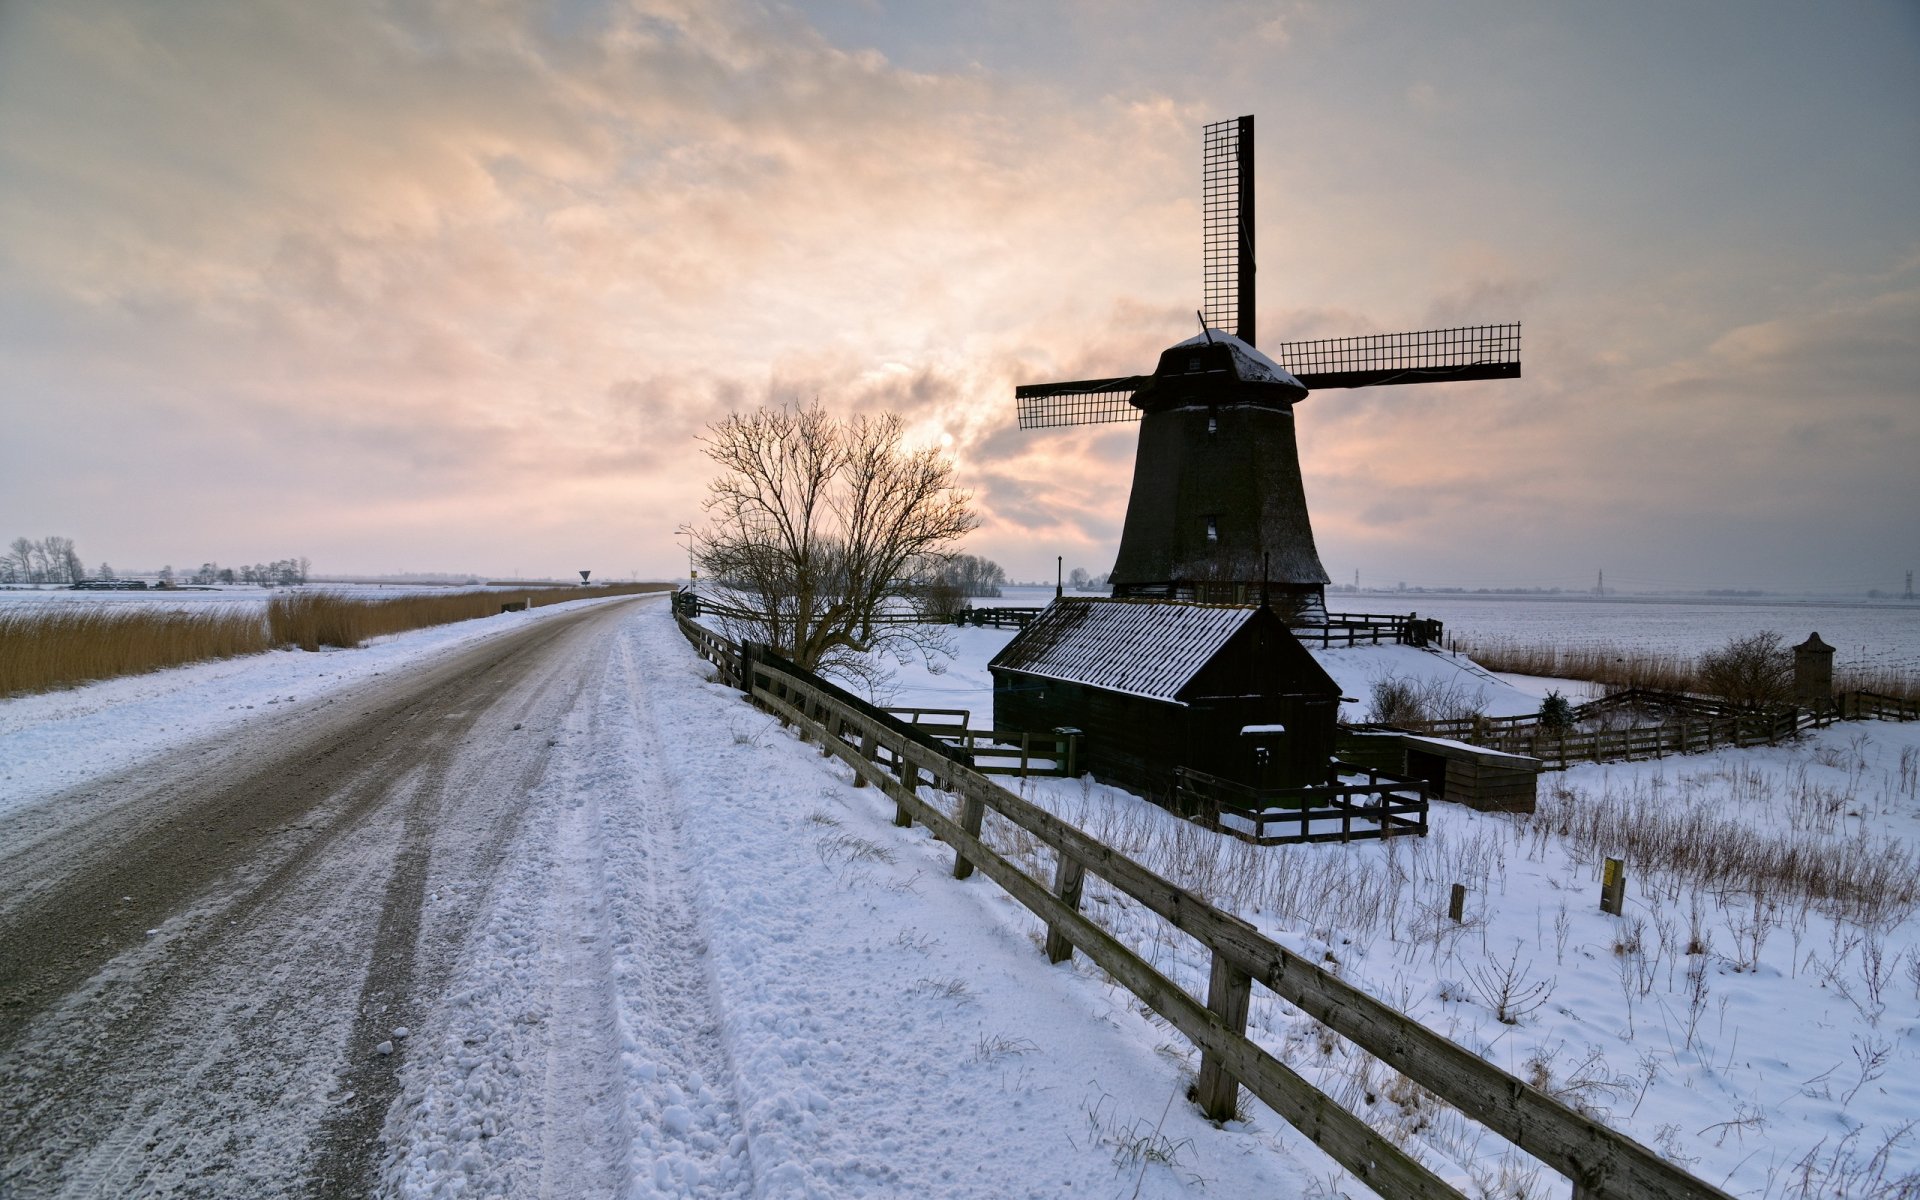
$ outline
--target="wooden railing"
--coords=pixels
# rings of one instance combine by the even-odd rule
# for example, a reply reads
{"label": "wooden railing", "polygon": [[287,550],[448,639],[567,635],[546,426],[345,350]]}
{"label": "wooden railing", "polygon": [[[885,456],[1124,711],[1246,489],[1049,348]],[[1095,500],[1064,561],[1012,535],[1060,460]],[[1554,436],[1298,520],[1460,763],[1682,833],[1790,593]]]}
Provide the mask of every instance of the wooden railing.
{"label": "wooden railing", "polygon": [[1175,768],[1174,810],[1208,828],[1259,845],[1375,839],[1405,834],[1427,835],[1429,802],[1426,783],[1387,774],[1374,768],[1334,760],[1338,777],[1364,776],[1365,783],[1336,783],[1330,786],[1260,789],[1184,767]]}
{"label": "wooden railing", "polygon": [[970,728],[971,711],[962,709],[888,707],[886,712],[967,753],[980,774],[1075,777],[1079,774],[1081,734],[1077,730],[1057,729],[1047,733],[1012,730],[978,730]]}
{"label": "wooden railing", "polygon": [[969,625],[1024,629],[1045,610],[1040,607],[969,607],[955,615],[954,624],[962,626]]}
{"label": "wooden railing", "polygon": [[1338,646],[1349,647],[1365,644],[1394,643],[1421,646],[1438,643],[1444,634],[1441,621],[1421,618],[1411,614],[1328,613],[1325,624],[1292,626],[1292,631],[1303,644],[1327,648]]}
{"label": "wooden railing", "polygon": [[1662,724],[1610,730],[1555,730],[1542,725],[1537,714],[1502,717],[1476,717],[1400,724],[1391,729],[1427,736],[1449,738],[1489,748],[1538,758],[1548,769],[1566,769],[1573,764],[1626,761],[1703,752],[1722,747],[1743,747],[1777,743],[1808,729],[1823,727],[1841,719],[1920,720],[1920,702],[1858,691],[1841,694],[1830,707],[1750,712],[1709,698],[1636,687],[1571,708],[1570,717],[1575,723],[1616,713],[1654,710],[1668,717]]}
{"label": "wooden railing", "polygon": [[1920,701],[1865,691],[1844,693],[1837,698],[1836,709],[1843,719],[1877,718],[1901,721],[1920,720]]}
{"label": "wooden railing", "polygon": [[739,648],[736,644],[691,620],[676,607],[675,614],[677,624],[699,655],[718,669],[718,681],[736,688],[743,686]]}
{"label": "wooden railing", "polygon": [[[1252,986],[1263,986],[1574,1182],[1574,1200],[1609,1198],[1723,1198],[1727,1194],[1671,1164],[1643,1145],[1564,1105],[1264,936],[1258,930],[957,761],[841,702],[826,690],[760,661],[748,661],[752,699],[854,769],[857,784],[881,787],[896,804],[895,824],[921,823],[955,850],[954,878],[983,873],[1047,924],[1046,954],[1056,964],[1079,950],[1192,1041],[1203,1054],[1196,1099],[1213,1119],[1232,1119],[1240,1086],[1247,1088],[1381,1196],[1462,1199],[1464,1195],[1245,1035]],[[1212,957],[1208,996],[1204,1005],[1079,911],[1086,876],[1091,872],[1208,949]],[[982,822],[989,809],[1051,849],[1056,866],[1050,887],[982,841]],[[952,813],[922,794],[922,782],[951,797]]]}

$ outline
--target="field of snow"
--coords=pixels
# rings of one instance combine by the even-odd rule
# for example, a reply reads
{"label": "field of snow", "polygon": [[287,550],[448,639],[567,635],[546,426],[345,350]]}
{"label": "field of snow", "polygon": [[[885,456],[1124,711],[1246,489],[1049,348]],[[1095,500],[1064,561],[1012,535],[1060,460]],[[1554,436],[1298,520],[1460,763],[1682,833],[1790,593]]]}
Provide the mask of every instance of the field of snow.
{"label": "field of snow", "polygon": [[[1417,614],[1443,621],[1448,637],[1481,644],[1550,645],[1572,648],[1601,646],[1689,656],[1721,646],[1733,638],[1772,629],[1793,645],[1816,631],[1836,650],[1835,667],[1872,667],[1920,673],[1920,602],[1811,600],[1795,602],[1710,598],[1471,595],[1381,592],[1328,596],[1328,609],[1334,613]],[[1004,587],[1002,597],[971,600],[977,606],[1044,606],[1054,596],[1052,587]]]}
{"label": "field of snow", "polygon": [[[457,985],[407,1039],[405,1100],[389,1115],[389,1188],[401,1195],[509,1194],[542,1162],[572,1155],[581,1180],[611,1147],[625,1195],[940,1195],[1285,1196],[1363,1194],[1268,1111],[1215,1129],[1180,1098],[1198,1062],[1191,1049],[1084,961],[1048,969],[1035,920],[982,878],[952,882],[949,850],[919,830],[893,829],[890,803],[717,684],[673,628],[663,602],[635,603],[602,685],[560,731],[542,819],[529,826],[475,930]],[[1844,723],[1786,745],[1544,775],[1540,813],[1529,819],[1436,806],[1430,838],[1257,849],[1218,837],[1092,780],[1025,780],[1022,792],[1433,1027],[1743,1197],[1920,1194],[1920,930],[1920,725]],[[356,652],[266,654],[0,703],[0,807],[17,806],[229,728],[288,696],[351,695],[355,681],[508,627],[490,620],[397,636]],[[1249,1033],[1471,1193],[1560,1197],[1567,1188],[1257,988]],[[1385,647],[1326,656],[1350,697],[1384,674],[1449,679],[1484,689],[1489,711],[1537,705],[1537,692],[1439,654]],[[1011,632],[959,628],[944,670],[900,669],[888,703],[991,711],[984,664]],[[1163,971],[1204,996],[1208,962],[1149,914],[1090,880],[1085,909]],[[592,1128],[539,1128],[530,1096],[575,1091],[606,1119]],[[1597,911],[1599,859],[1623,851],[1629,862],[1626,916]],[[570,1030],[591,1034],[605,1021],[624,1047],[612,1063],[564,1053]],[[1052,870],[990,820],[988,837],[1044,875]],[[606,990],[561,1003],[565,980],[591,968]],[[1444,918],[1454,882],[1469,888],[1466,922]],[[665,952],[639,930],[670,930]],[[562,605],[505,619],[549,620]]]}
{"label": "field of snow", "polygon": [[1722,646],[1732,638],[1770,630],[1780,633],[1789,646],[1816,632],[1835,649],[1835,668],[1856,667],[1920,673],[1920,604],[1820,601],[1769,603],[1714,599],[1486,597],[1366,594],[1328,598],[1334,611],[1415,612],[1444,621],[1448,637],[1475,644],[1553,645],[1568,648],[1596,646],[1690,656]]}
{"label": "field of snow", "polygon": [[[1428,839],[1256,849],[1210,835],[1127,793],[1083,780],[1027,779],[1020,792],[1215,901],[1437,1030],[1741,1196],[1920,1196],[1920,924],[1920,724],[1843,723],[1786,746],[1578,769],[1542,777],[1540,812],[1532,817],[1481,814],[1439,803]],[[1559,1195],[1565,1183],[1526,1162],[1283,1003],[1257,989],[1251,1027],[1260,1041],[1442,1172],[1490,1194]],[[1488,713],[1533,711],[1543,682],[1491,677],[1455,656],[1396,646],[1315,653],[1363,708],[1369,680],[1387,675],[1477,688]],[[900,664],[889,704],[970,709],[977,727],[991,726],[988,661],[1011,631],[955,630],[955,658],[936,674]],[[1209,959],[1120,895],[1101,894],[1093,911],[1160,969],[1204,997]],[[1601,859],[1623,853],[1629,865],[1628,912],[1618,919],[1597,910]],[[1470,891],[1465,923],[1444,919],[1448,890],[1458,881]]]}

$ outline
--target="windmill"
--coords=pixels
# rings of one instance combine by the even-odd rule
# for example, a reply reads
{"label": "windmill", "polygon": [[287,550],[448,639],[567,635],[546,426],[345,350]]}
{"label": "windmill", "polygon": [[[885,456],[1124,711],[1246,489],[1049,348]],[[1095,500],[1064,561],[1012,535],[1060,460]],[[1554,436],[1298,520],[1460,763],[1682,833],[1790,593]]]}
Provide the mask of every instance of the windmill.
{"label": "windmill", "polygon": [[1314,390],[1519,377],[1519,323],[1281,343],[1265,355],[1255,348],[1253,116],[1211,123],[1203,128],[1203,332],[1164,351],[1152,374],[1021,386],[1015,389],[1020,428],[1037,429],[1126,421],[1141,422],[1134,476],[1112,581],[1115,597],[1154,597],[1242,603],[1263,593],[1300,623],[1324,620],[1324,586],[1329,580],[1315,549],[1302,482],[1291,406]]}

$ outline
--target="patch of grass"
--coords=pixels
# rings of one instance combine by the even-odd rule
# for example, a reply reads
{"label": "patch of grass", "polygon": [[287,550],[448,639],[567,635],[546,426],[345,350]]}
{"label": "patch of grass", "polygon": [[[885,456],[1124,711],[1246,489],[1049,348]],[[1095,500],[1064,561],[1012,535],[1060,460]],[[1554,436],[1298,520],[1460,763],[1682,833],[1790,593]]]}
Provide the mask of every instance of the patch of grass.
{"label": "patch of grass", "polygon": [[977,1040],[973,1055],[974,1062],[989,1063],[1005,1057],[1022,1055],[1037,1052],[1039,1047],[1028,1039],[1012,1037],[1004,1034],[983,1034]]}
{"label": "patch of grass", "polygon": [[154,603],[96,605],[60,602],[0,607],[0,695],[39,692],[185,664],[263,652],[272,646],[267,624],[256,605],[197,604],[185,609]]}
{"label": "patch of grass", "polygon": [[895,855],[890,849],[870,840],[851,833],[841,832],[822,839],[815,851],[826,865],[875,864],[891,865],[895,860]]}
{"label": "patch of grass", "polygon": [[274,645],[289,645],[312,651],[323,647],[354,648],[375,637],[498,614],[503,604],[523,601],[533,608],[580,599],[635,594],[663,589],[665,585],[630,584],[605,587],[565,587],[531,588],[519,595],[502,591],[468,591],[376,598],[365,598],[324,591],[299,592],[271,597],[267,617]]}
{"label": "patch of grass", "polygon": [[957,978],[945,979],[921,978],[906,989],[907,994],[964,1002],[972,998],[971,988],[964,980]]}

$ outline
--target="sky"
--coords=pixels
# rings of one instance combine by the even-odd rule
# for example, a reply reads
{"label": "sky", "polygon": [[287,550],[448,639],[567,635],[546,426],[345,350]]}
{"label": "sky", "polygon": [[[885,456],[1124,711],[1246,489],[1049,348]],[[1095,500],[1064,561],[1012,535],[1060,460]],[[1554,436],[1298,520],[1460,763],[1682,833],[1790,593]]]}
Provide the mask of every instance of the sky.
{"label": "sky", "polygon": [[947,451],[982,520],[966,546],[1023,579],[1110,569],[1127,500],[1135,426],[1020,432],[1011,401],[1016,383],[1142,372],[1192,330],[1200,289],[1200,126],[1255,113],[1261,342],[1522,320],[1523,379],[1316,393],[1296,408],[1305,485],[1321,556],[1334,580],[1372,585],[1609,587],[1897,591],[1920,558],[1920,13],[1913,3],[1112,3],[652,0],[622,3],[0,0],[0,540],[59,533],[122,570],[310,556],[316,572],[678,576],[712,471],[697,438],[726,412],[816,399],[834,413],[898,411],[916,442]]}

